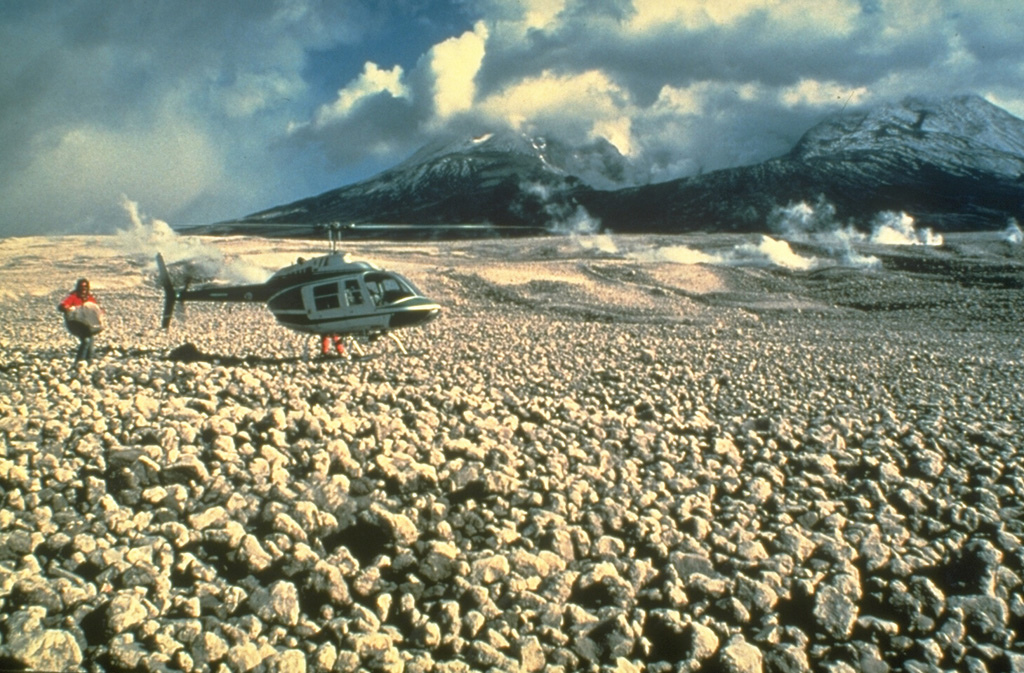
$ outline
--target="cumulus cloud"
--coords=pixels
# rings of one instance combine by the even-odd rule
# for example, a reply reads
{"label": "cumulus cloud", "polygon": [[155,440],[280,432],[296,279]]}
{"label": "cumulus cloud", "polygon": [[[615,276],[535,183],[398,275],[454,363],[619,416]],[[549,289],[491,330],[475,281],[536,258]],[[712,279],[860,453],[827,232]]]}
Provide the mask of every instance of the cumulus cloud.
{"label": "cumulus cloud", "polygon": [[314,126],[325,127],[338,120],[348,117],[357,106],[369,99],[379,96],[394,98],[409,98],[409,92],[402,80],[403,72],[402,67],[396,66],[390,70],[383,70],[374,63],[367,62],[362,73],[348,85],[339,91],[337,98],[333,103],[321,107],[315,117]]}
{"label": "cumulus cloud", "polygon": [[475,102],[475,74],[484,57],[487,28],[482,22],[473,29],[438,43],[419,59],[414,70],[407,73],[399,65],[387,69],[374,62],[367,62],[361,75],[338,91],[335,101],[319,107],[311,120],[290,122],[288,141],[303,146],[319,146],[333,165],[357,162],[369,155],[399,159],[429,139],[432,132],[446,132],[448,121],[471,108]]}
{"label": "cumulus cloud", "polygon": [[[623,154],[630,154],[631,140],[628,133],[629,94],[603,72],[594,70],[578,73],[559,73],[552,70],[546,70],[538,75],[517,81],[481,101],[480,110],[487,117],[521,131],[535,132],[547,130],[572,139],[584,139],[594,136],[599,128],[616,137],[608,138]],[[625,128],[620,128],[615,122],[621,123],[625,116]]]}
{"label": "cumulus cloud", "polygon": [[849,0],[732,0],[728,2],[703,2],[696,0],[684,0],[676,2],[660,0],[637,0],[633,3],[634,13],[628,25],[630,30],[641,33],[666,26],[682,25],[690,28],[733,27],[752,19],[764,22],[767,27],[780,29],[790,33],[801,33],[806,31],[823,32],[838,35],[847,34],[855,30],[857,17],[861,9],[860,3]]}
{"label": "cumulus cloud", "polygon": [[358,161],[368,155],[386,156],[404,148],[407,140],[417,134],[418,120],[414,109],[410,87],[406,84],[403,70],[399,65],[385,71],[375,63],[367,62],[361,74],[337,92],[335,100],[318,108],[312,119],[307,122],[290,122],[288,126],[289,141],[321,148],[326,158],[336,166]]}
{"label": "cumulus cloud", "polygon": [[[175,224],[235,217],[355,181],[397,163],[438,134],[470,134],[505,127],[564,136],[570,142],[605,137],[656,181],[765,160],[789,150],[809,126],[842,109],[919,95],[973,92],[1024,116],[1024,59],[1016,27],[1024,24],[1024,5],[994,0],[539,0],[426,0],[321,2],[317,0],[280,0],[262,3],[128,4],[107,0],[85,3],[42,0],[0,4],[0,36],[6,56],[0,60],[0,234],[22,230],[98,228],[117,214],[119,194],[126,193]],[[389,42],[373,42],[395,24],[403,27]]]}
{"label": "cumulus cloud", "polygon": [[434,47],[428,56],[429,65],[434,81],[433,93],[435,114],[442,120],[448,119],[457,113],[468,111],[473,106],[476,96],[475,78],[484,58],[487,35],[487,29],[484,23],[478,23],[475,30],[447,40]]}

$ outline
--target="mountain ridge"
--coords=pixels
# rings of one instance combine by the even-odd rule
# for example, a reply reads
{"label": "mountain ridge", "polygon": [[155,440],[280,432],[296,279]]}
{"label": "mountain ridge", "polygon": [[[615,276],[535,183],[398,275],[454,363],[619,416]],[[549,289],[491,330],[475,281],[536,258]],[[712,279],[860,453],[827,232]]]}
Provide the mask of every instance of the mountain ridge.
{"label": "mountain ridge", "polygon": [[442,227],[447,224],[488,223],[498,232],[519,229],[551,230],[582,208],[602,228],[623,232],[677,232],[701,230],[766,231],[773,212],[792,203],[826,200],[835,207],[837,217],[860,227],[883,211],[905,212],[938,231],[1002,229],[1010,218],[1024,218],[1024,121],[976,95],[961,95],[942,99],[914,98],[831,116],[807,130],[788,153],[763,162],[652,184],[636,185],[640,174],[609,142],[601,140],[575,147],[549,136],[531,137],[507,131],[426,145],[400,164],[369,179],[248,216],[222,226],[292,223],[312,225],[328,222],[415,224]]}

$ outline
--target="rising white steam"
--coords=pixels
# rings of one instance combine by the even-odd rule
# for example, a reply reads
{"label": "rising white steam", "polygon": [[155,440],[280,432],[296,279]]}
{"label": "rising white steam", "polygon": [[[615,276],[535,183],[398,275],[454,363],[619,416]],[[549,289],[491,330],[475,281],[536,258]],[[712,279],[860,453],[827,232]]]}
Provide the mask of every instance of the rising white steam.
{"label": "rising white steam", "polygon": [[736,246],[728,258],[726,263],[734,266],[753,266],[778,267],[793,270],[809,270],[819,265],[819,261],[813,257],[803,257],[793,251],[788,242],[774,239],[768,236],[762,236],[760,241],[756,244],[749,243]]}
{"label": "rising white steam", "polygon": [[575,234],[574,237],[578,245],[584,250],[593,251],[614,255],[619,253],[619,248],[609,233],[601,234],[595,233],[593,234]]}
{"label": "rising white steam", "polygon": [[716,265],[725,263],[725,256],[706,253],[686,246],[668,246],[660,248],[653,248],[631,252],[629,257],[637,261],[644,262],[667,263],[685,265],[705,264]]}
{"label": "rising white steam", "polygon": [[882,266],[881,260],[873,255],[865,255],[858,252],[851,245],[847,245],[844,249],[838,251],[835,258],[841,266],[865,269],[880,269]]}
{"label": "rising white steam", "polygon": [[769,217],[769,227],[787,242],[812,243],[824,249],[830,259],[839,265],[860,268],[871,268],[878,267],[882,264],[877,257],[859,254],[854,248],[854,244],[865,242],[868,238],[849,223],[843,224],[837,220],[835,207],[821,196],[813,206],[805,202],[801,202],[783,207],[777,207]]}
{"label": "rising white steam", "polygon": [[769,217],[769,226],[781,239],[792,242],[811,243],[824,248],[830,258],[840,265],[867,268],[880,266],[880,260],[873,256],[861,254],[854,248],[855,244],[869,243],[876,245],[914,245],[941,246],[944,242],[942,236],[927,228],[918,229],[913,217],[904,212],[881,212],[871,221],[871,232],[868,236],[857,230],[851,222],[843,223],[837,220],[835,207],[821,196],[813,205],[803,202],[776,208]]}
{"label": "rising white steam", "polygon": [[269,275],[268,270],[236,258],[226,259],[221,251],[197,238],[178,235],[165,221],[140,214],[138,203],[122,194],[120,203],[129,220],[128,227],[117,231],[113,237],[114,245],[137,262],[152,266],[157,253],[161,253],[168,264],[186,262],[203,278],[215,278],[234,283],[257,283],[265,281]]}
{"label": "rising white steam", "polygon": [[[785,207],[776,207],[769,216],[768,221],[769,228],[786,240],[793,242],[806,242],[835,237],[843,229],[837,220],[835,207],[822,197],[813,205],[803,202],[791,204]],[[852,227],[846,227],[850,232],[854,233]]]}
{"label": "rising white steam", "polygon": [[169,263],[185,260],[190,260],[205,267],[209,266],[219,268],[223,263],[223,255],[215,248],[203,244],[196,238],[179,236],[165,221],[141,215],[138,203],[129,199],[126,195],[122,195],[120,204],[128,218],[128,228],[117,230],[113,238],[116,246],[137,261],[152,261],[157,253],[161,253]]}
{"label": "rising white steam", "polygon": [[877,245],[916,245],[939,246],[943,245],[943,237],[928,228],[917,230],[914,218],[907,213],[887,211],[877,214],[871,222],[871,233],[868,237],[861,233],[850,223],[842,223],[837,220],[835,207],[822,197],[813,206],[804,201],[775,209],[769,217],[769,227],[782,238],[792,242],[811,242],[819,244],[837,243],[848,247],[854,243],[868,242]]}
{"label": "rising white steam", "polygon": [[898,213],[888,211],[877,214],[872,223],[872,233],[869,242],[882,245],[912,245],[941,246],[944,241],[940,234],[935,234],[928,228],[917,231],[914,218],[906,213],[902,212]]}
{"label": "rising white steam", "polygon": [[1021,245],[1024,241],[1024,235],[1016,219],[1011,218],[1008,223],[1007,226],[1002,233],[1002,240],[1012,245]]}
{"label": "rising white steam", "polygon": [[585,208],[577,203],[564,200],[559,197],[553,197],[550,188],[546,185],[539,183],[525,183],[522,187],[523,192],[537,199],[545,216],[547,230],[551,233],[565,235],[586,235],[597,234],[602,229],[600,220],[593,218]]}
{"label": "rising white steam", "polygon": [[557,218],[552,220],[550,229],[553,233],[566,234],[595,234],[600,231],[600,220],[593,218],[583,206],[578,205],[566,216]]}
{"label": "rising white steam", "polygon": [[685,265],[704,264],[708,265],[742,267],[780,268],[800,271],[813,269],[820,265],[820,261],[813,257],[805,257],[795,253],[787,242],[775,239],[763,235],[757,243],[746,243],[737,245],[731,250],[721,253],[709,253],[685,246],[672,246],[631,251],[627,257],[641,262],[666,263]]}

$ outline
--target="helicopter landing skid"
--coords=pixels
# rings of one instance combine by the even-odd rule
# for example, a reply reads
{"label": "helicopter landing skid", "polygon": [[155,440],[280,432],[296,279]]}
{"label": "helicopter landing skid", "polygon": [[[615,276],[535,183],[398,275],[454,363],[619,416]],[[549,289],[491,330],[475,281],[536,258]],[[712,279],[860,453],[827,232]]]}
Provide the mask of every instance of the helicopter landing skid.
{"label": "helicopter landing skid", "polygon": [[[394,332],[387,332],[385,333],[372,335],[368,338],[368,342],[372,344],[382,337],[386,337],[392,341],[401,353],[403,355],[409,355],[409,354],[401,339]],[[358,346],[354,341],[354,345]]]}
{"label": "helicopter landing skid", "polygon": [[408,355],[408,352],[404,346],[402,342],[396,334],[389,332],[386,336],[393,340],[403,355]]}
{"label": "helicopter landing skid", "polygon": [[[354,338],[349,338],[345,340],[345,351],[338,354],[340,358],[352,360],[365,360],[373,358],[377,356],[368,356],[364,347]],[[392,341],[401,353],[403,355],[410,355],[401,339],[396,334],[388,332],[384,335]],[[305,345],[305,359],[310,360],[313,356],[313,350],[310,346],[310,342],[308,340]],[[328,357],[332,355],[330,352],[320,354],[320,357]],[[375,341],[380,335],[369,338],[371,343]],[[313,340],[314,344],[323,337],[316,336]]]}

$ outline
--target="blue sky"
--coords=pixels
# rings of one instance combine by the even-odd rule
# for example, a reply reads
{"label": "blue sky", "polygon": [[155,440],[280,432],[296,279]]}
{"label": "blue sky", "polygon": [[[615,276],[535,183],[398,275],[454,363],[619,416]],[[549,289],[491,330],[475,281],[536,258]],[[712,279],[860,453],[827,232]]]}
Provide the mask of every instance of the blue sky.
{"label": "blue sky", "polygon": [[921,95],[976,93],[1024,117],[1024,51],[1018,29],[1024,22],[1024,3],[989,0],[223,0],[217,2],[93,0],[5,0],[0,3],[0,235],[110,231],[127,226],[126,199],[146,215],[178,226],[229,219],[352,183],[394,165],[434,138],[507,128],[583,142],[602,136],[642,168],[651,181],[763,160],[787,151],[807,128],[834,111]]}

